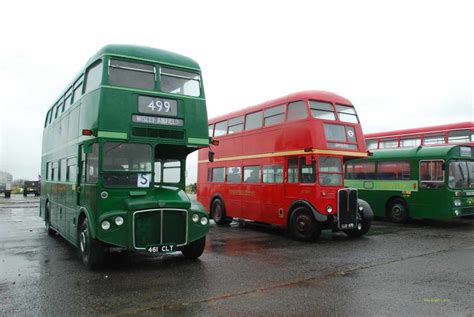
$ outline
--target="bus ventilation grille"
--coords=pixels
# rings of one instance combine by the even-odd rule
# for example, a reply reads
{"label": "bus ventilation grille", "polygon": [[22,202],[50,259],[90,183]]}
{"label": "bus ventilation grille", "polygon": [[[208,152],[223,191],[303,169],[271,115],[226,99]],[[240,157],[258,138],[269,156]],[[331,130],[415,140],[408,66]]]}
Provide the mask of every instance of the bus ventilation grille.
{"label": "bus ventilation grille", "polygon": [[136,128],[132,128],[132,135],[138,137],[157,138],[178,139],[184,139],[184,132],[182,131],[170,130],[159,129],[149,128],[140,128],[134,127]]}

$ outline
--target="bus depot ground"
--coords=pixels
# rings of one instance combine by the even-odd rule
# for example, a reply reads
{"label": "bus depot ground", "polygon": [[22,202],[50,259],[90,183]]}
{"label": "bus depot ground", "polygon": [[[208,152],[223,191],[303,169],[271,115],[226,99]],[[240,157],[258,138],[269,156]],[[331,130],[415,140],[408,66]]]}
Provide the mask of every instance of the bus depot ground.
{"label": "bus depot ground", "polygon": [[91,314],[175,316],[188,315],[222,316],[257,315],[470,315],[474,314],[474,219],[465,219],[448,222],[413,221],[405,226],[376,220],[367,236],[352,240],[342,233],[323,232],[318,242],[307,243],[291,240],[280,230],[252,224],[241,225],[233,223],[231,227],[217,227],[212,221],[204,254],[197,260],[185,260],[179,253],[161,256],[139,255],[126,256],[117,254],[109,256],[105,268],[98,271],[88,271],[79,260],[75,248],[59,236],[50,237],[46,234],[42,220],[38,217],[39,199],[32,196],[12,195],[11,199],[0,198],[0,315],[87,315]]}

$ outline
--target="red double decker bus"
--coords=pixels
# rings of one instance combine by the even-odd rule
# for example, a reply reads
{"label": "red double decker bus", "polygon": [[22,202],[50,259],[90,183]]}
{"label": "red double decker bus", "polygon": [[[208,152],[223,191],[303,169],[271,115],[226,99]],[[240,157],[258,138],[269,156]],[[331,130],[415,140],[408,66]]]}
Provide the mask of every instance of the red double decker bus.
{"label": "red double decker bus", "polygon": [[445,145],[449,144],[456,145],[474,145],[474,122],[470,121],[471,122],[464,122],[442,125],[418,128],[383,132],[367,134],[364,136],[369,150],[396,148],[416,147],[422,145],[428,146]]}
{"label": "red double decker bus", "polygon": [[361,236],[369,230],[373,214],[368,204],[358,199],[357,190],[344,188],[343,162],[348,159],[367,156],[362,130],[354,107],[349,100],[332,93],[320,91],[306,91],[293,94],[209,120],[209,134],[217,144],[199,151],[197,198],[208,210],[215,222],[220,225],[227,225],[236,218],[276,225],[287,228],[294,237],[300,240],[310,240],[318,237],[322,229],[340,229],[350,236]]}

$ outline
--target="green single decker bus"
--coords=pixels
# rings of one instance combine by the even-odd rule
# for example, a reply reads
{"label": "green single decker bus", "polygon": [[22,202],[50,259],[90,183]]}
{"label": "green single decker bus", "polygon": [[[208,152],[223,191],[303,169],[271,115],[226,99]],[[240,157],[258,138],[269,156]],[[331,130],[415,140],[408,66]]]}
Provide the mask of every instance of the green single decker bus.
{"label": "green single decker bus", "polygon": [[133,251],[159,253],[181,251],[186,258],[197,258],[202,254],[209,227],[207,214],[202,205],[189,199],[185,192],[185,165],[187,154],[209,145],[206,104],[200,68],[192,59],[167,51],[145,47],[126,45],[108,45],[98,51],[60,95],[47,113],[44,125],[41,170],[42,179],[40,212],[49,234],[59,234],[79,249],[84,264],[91,269],[101,266],[105,252]]}
{"label": "green single decker bus", "polygon": [[359,189],[359,197],[367,201],[373,209],[375,216],[388,218],[392,221],[401,223],[406,221],[410,218],[441,219],[451,219],[474,214],[474,147],[463,145],[455,146],[435,146],[429,147],[421,146],[412,148],[374,151],[372,156],[366,159],[356,159],[346,163],[346,186]]}

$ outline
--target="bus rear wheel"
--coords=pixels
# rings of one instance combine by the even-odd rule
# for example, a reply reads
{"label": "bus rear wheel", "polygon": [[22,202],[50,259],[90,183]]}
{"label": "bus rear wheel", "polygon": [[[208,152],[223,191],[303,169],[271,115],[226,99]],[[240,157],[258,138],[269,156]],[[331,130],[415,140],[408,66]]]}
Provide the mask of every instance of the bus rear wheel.
{"label": "bus rear wheel", "polygon": [[211,211],[211,215],[216,224],[222,226],[227,226],[229,225],[231,221],[230,221],[226,218],[226,214],[225,209],[223,202],[219,199],[215,199],[212,204]]}
{"label": "bus rear wheel", "polygon": [[50,222],[50,206],[49,201],[47,204],[46,202],[45,213],[45,227],[48,234],[48,235],[53,236],[57,235],[56,234],[55,230],[51,227]]}
{"label": "bus rear wheel", "polygon": [[102,267],[104,259],[104,251],[100,243],[93,239],[90,234],[89,226],[87,218],[83,218],[85,219],[82,221],[80,229],[78,233],[79,249],[80,255],[83,263],[88,269],[93,270]]}
{"label": "bus rear wheel", "polygon": [[290,232],[293,238],[297,240],[305,241],[309,241],[317,239],[321,233],[321,229],[310,210],[305,207],[297,207],[291,215],[290,220]]}
{"label": "bus rear wheel", "polygon": [[408,207],[405,201],[406,200],[404,200],[400,198],[396,198],[391,201],[388,205],[387,211],[387,215],[390,220],[397,223],[403,223],[407,222],[409,216],[409,212]]}
{"label": "bus rear wheel", "polygon": [[206,238],[204,237],[191,243],[185,246],[181,251],[184,257],[190,259],[195,259],[201,256],[204,250],[205,246]]}

